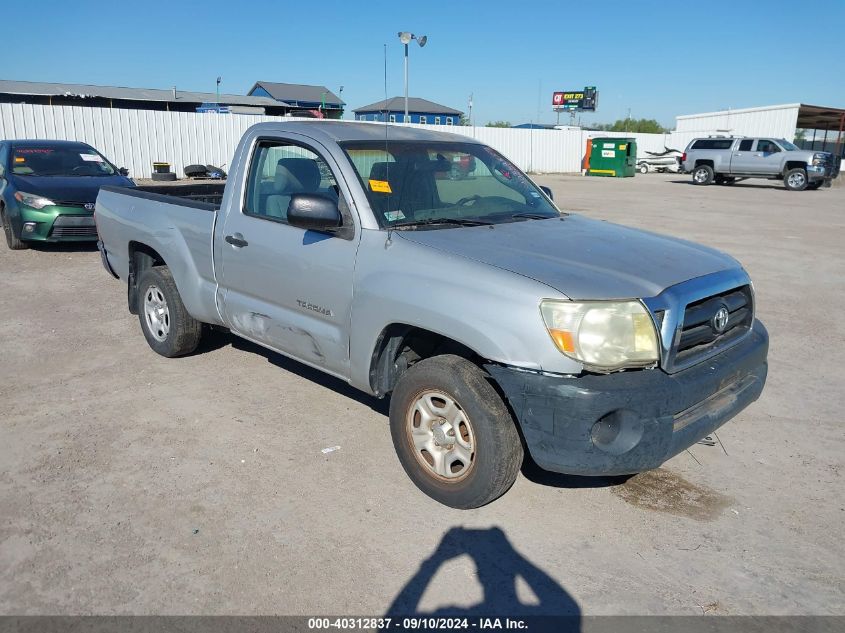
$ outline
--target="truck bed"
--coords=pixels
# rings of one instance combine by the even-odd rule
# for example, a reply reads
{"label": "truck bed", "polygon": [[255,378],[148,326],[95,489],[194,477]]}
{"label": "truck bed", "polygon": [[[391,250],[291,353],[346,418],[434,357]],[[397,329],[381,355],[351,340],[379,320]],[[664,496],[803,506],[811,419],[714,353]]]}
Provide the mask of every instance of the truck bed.
{"label": "truck bed", "polygon": [[[219,190],[221,185],[196,184],[176,186],[155,186],[131,188],[103,187],[98,195],[95,214],[99,236],[104,254],[109,266],[120,279],[128,281],[132,253],[139,251],[152,253],[165,262],[172,272],[185,306],[190,314],[202,322],[219,323],[215,297],[216,285],[213,264],[213,235],[219,205],[196,199],[218,194],[209,187]],[[180,195],[165,195],[162,190],[170,191],[177,190]]]}

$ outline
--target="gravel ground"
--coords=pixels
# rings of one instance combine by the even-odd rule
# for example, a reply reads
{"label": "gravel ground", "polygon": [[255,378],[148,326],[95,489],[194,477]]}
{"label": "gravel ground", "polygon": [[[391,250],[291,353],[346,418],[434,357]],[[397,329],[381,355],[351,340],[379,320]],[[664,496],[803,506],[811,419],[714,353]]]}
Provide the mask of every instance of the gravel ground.
{"label": "gravel ground", "polygon": [[0,248],[0,614],[382,614],[391,609],[428,613],[467,608],[473,613],[694,614],[845,614],[843,465],[842,374],[845,301],[845,187],[793,194],[764,181],[698,188],[681,176],[646,175],[624,180],[567,176],[536,177],[553,188],[560,206],[595,217],[699,241],[740,258],[755,280],[760,315],[771,333],[770,378],[763,397],[719,432],[723,447],[697,445],[657,470],[625,481],[553,476],[527,469],[506,496],[482,509],[461,512],[440,506],[418,492],[403,473],[390,442],[384,403],[355,392],[345,384],[226,334],[214,334],[190,357],[168,361],[151,352],[125,305],[125,287],[104,273],[96,249],[44,247],[18,253]]}

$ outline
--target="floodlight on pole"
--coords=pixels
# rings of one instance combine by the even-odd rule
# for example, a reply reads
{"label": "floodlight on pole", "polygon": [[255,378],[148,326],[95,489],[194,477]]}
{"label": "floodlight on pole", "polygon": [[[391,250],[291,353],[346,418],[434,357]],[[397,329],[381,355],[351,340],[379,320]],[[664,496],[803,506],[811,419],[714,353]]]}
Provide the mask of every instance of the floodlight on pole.
{"label": "floodlight on pole", "polygon": [[419,46],[422,47],[427,43],[427,36],[417,36],[410,32],[398,32],[399,41],[404,45],[404,86],[405,90],[404,97],[404,117],[403,122],[408,122],[409,115],[408,104],[408,82],[409,48],[409,44],[412,40],[416,40]]}

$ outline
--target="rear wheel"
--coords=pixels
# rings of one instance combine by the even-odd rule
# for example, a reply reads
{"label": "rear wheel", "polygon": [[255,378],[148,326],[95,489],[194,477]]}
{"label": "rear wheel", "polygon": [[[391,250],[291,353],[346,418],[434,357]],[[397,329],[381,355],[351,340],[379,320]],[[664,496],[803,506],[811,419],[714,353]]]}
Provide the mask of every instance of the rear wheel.
{"label": "rear wheel", "polygon": [[147,269],[141,276],[138,288],[139,296],[139,318],[145,338],[152,349],[161,355],[167,357],[177,357],[193,352],[200,341],[202,330],[202,324],[189,315],[181,299],[171,273],[167,267],[161,266]]}
{"label": "rear wheel", "polygon": [[643,174],[647,174],[649,171],[649,165],[646,163],[640,163],[642,164],[638,165],[638,169],[639,173]]}
{"label": "rear wheel", "polygon": [[401,464],[410,478],[420,490],[440,503],[454,508],[467,509],[485,505],[505,493],[516,479],[523,457],[521,440],[509,411],[481,369],[465,359],[454,355],[441,355],[419,361],[402,375],[391,397],[390,408],[390,422],[392,439]]}
{"label": "rear wheel", "polygon": [[712,183],[714,178],[714,169],[708,165],[700,165],[693,168],[692,177],[693,183],[697,185],[708,185]]}
{"label": "rear wheel", "polygon": [[3,232],[4,232],[7,245],[10,250],[22,250],[28,248],[27,244],[14,234],[14,230],[11,224],[11,220],[7,216],[5,208],[0,204],[0,222],[2,222]]}
{"label": "rear wheel", "polygon": [[795,168],[788,171],[784,177],[784,184],[787,189],[793,191],[802,191],[808,187],[808,181],[806,171],[802,168]]}

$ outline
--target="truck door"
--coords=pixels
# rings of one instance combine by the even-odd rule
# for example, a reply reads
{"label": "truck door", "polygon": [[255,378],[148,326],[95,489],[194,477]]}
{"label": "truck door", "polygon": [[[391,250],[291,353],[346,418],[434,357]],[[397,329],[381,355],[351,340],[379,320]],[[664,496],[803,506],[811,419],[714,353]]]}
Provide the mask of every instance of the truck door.
{"label": "truck door", "polygon": [[732,174],[754,173],[755,162],[752,150],[755,139],[741,139],[735,146],[732,152],[730,170]]}
{"label": "truck door", "polygon": [[757,139],[754,155],[758,163],[757,173],[771,175],[776,175],[782,172],[782,159],[783,157],[782,150],[773,140],[767,139]]}
{"label": "truck door", "polygon": [[731,168],[732,173],[756,174],[761,175],[776,174],[780,172],[781,150],[773,141],[766,139],[742,139],[732,157]]}
{"label": "truck door", "polygon": [[[349,369],[349,344],[348,333],[353,287],[353,274],[359,235],[347,203],[348,191],[338,186],[334,170],[315,146],[293,134],[290,139],[273,138],[256,142],[247,166],[247,176],[241,201],[231,199],[231,207],[215,237],[216,243],[219,295],[224,319],[233,332],[333,374],[347,377]],[[344,225],[352,228],[347,234],[334,235],[301,229],[287,224],[287,207],[292,195],[298,193],[320,194],[337,201],[344,218]]]}

